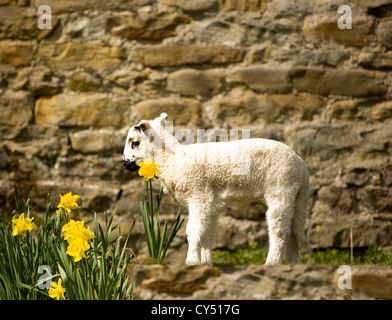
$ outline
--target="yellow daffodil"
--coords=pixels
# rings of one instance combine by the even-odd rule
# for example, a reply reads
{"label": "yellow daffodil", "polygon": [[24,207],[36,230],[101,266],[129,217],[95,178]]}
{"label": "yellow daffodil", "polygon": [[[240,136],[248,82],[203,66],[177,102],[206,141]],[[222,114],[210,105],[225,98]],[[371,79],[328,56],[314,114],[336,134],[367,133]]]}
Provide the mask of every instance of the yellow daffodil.
{"label": "yellow daffodil", "polygon": [[155,174],[160,174],[160,170],[156,167],[159,166],[157,163],[153,162],[151,158],[147,158],[144,162],[137,163],[140,167],[139,171],[139,175],[144,177],[147,180],[149,180],[154,177]]}
{"label": "yellow daffodil", "polygon": [[68,245],[66,253],[67,254],[73,257],[75,262],[87,257],[84,252],[90,248],[88,240],[95,238],[95,235],[90,231],[90,227],[84,228],[84,221],[76,221],[71,219],[68,223],[63,226],[62,230],[64,233],[64,239],[66,239],[69,245]]}
{"label": "yellow daffodil", "polygon": [[89,243],[83,239],[81,238],[77,238],[70,243],[67,248],[66,254],[70,255],[70,256],[74,257],[74,262],[77,262],[83,258],[87,258],[86,254],[85,256],[85,251],[89,249],[90,247]]}
{"label": "yellow daffodil", "polygon": [[13,219],[12,221],[15,225],[12,232],[13,236],[20,234],[24,237],[26,236],[26,231],[30,231],[34,229],[36,227],[32,224],[32,220],[35,218],[24,218],[24,213],[22,213],[17,219]]}
{"label": "yellow daffodil", "polygon": [[57,208],[63,208],[68,214],[72,211],[71,210],[80,208],[81,207],[77,204],[77,200],[81,199],[79,195],[72,195],[72,191],[68,193],[63,195],[60,194],[60,198],[61,200]]}
{"label": "yellow daffodil", "polygon": [[85,241],[95,238],[95,235],[90,231],[90,227],[84,228],[84,221],[76,221],[71,219],[69,223],[65,224],[62,229],[64,233],[64,237],[68,242],[69,244],[75,240],[80,238],[84,240]]}
{"label": "yellow daffodil", "polygon": [[58,300],[62,299],[65,300],[65,295],[64,297],[65,290],[66,289],[62,287],[62,281],[60,277],[57,284],[55,282],[51,282],[51,284],[52,288],[50,288],[48,293],[51,298]]}

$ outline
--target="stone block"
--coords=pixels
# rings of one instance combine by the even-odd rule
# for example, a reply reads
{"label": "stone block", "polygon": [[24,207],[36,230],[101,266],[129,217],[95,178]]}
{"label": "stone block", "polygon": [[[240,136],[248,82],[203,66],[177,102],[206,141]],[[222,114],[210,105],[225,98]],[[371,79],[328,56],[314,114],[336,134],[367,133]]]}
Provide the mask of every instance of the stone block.
{"label": "stone block", "polygon": [[29,3],[28,2],[27,0],[0,0],[0,5],[2,6],[6,5],[17,6],[25,6]]}
{"label": "stone block", "polygon": [[142,290],[151,290],[155,292],[167,293],[182,296],[191,294],[196,291],[204,289],[207,287],[206,282],[210,277],[216,277],[221,274],[217,268],[208,266],[200,267],[186,266],[188,267],[179,267],[174,266],[170,269],[162,265],[156,265],[149,268],[141,268],[137,266],[134,267],[136,277],[134,280],[134,285]]}
{"label": "stone block", "polygon": [[338,70],[327,68],[326,69],[318,68],[293,67],[290,71],[290,76],[292,80],[293,87],[300,91],[305,91],[311,93],[325,95],[331,94],[334,95],[350,95],[355,96],[378,95],[384,95],[387,91],[387,87],[384,81],[386,74],[382,72],[356,69]]}
{"label": "stone block", "polygon": [[175,28],[180,24],[189,23],[188,17],[184,15],[165,13],[130,12],[132,13],[123,13],[109,18],[106,25],[111,29],[109,33],[113,36],[117,36],[128,39],[146,40],[157,41],[165,38],[174,36],[176,35]]}
{"label": "stone block", "polygon": [[163,67],[200,64],[223,64],[242,61],[245,53],[244,49],[228,47],[229,46],[211,44],[207,45],[201,45],[197,44],[191,45],[169,45],[164,44],[160,45],[139,45],[134,48],[135,62],[141,63],[146,66],[153,67]]}
{"label": "stone block", "polygon": [[101,129],[99,130],[82,130],[74,132],[70,134],[70,138],[72,149],[78,152],[83,153],[89,153],[116,152],[121,152],[124,146],[126,138],[126,133],[105,129]]}
{"label": "stone block", "polygon": [[383,18],[379,23],[376,29],[376,34],[378,39],[384,46],[388,48],[392,48],[392,18]]}
{"label": "stone block", "polygon": [[244,67],[235,69],[227,75],[226,81],[230,84],[242,83],[247,85],[250,88],[258,92],[265,93],[285,93],[291,91],[291,85],[290,80],[288,76],[288,70],[280,68],[276,68],[268,66],[262,66],[254,65],[256,66]]}
{"label": "stone block", "polygon": [[341,62],[346,60],[349,58],[349,54],[345,50],[331,49],[315,49],[311,50],[305,49],[274,48],[266,52],[268,58],[271,58],[277,61],[282,62],[290,61],[293,66],[313,66],[317,65],[332,66],[337,66]]}
{"label": "stone block", "polygon": [[[350,266],[352,289],[340,289],[338,285],[344,275],[339,271],[338,266],[330,265],[296,265],[292,266],[286,265],[269,266],[263,265],[230,265],[220,264],[213,267],[203,266],[153,265],[142,265],[134,264],[131,270],[134,286],[134,299],[157,300],[191,299],[196,300],[238,300],[240,315],[246,304],[242,304],[240,300],[329,300],[352,299],[367,300],[392,298],[391,282],[392,272],[390,267],[376,266]],[[145,311],[145,317],[151,316],[151,309]],[[235,302],[230,304],[235,307]],[[187,314],[191,311],[185,310]]]}
{"label": "stone block", "polygon": [[373,68],[391,68],[392,66],[392,51],[388,51],[386,52],[377,53],[365,52],[361,52],[358,57],[358,62],[361,66]]}
{"label": "stone block", "polygon": [[308,238],[313,247],[320,248],[349,248],[351,243],[350,237],[351,239],[350,233],[352,233],[352,243],[353,247],[367,247],[376,243],[379,245],[386,246],[391,243],[392,239],[389,233],[392,228],[391,222],[385,221],[375,220],[371,217],[364,215],[356,215],[352,216],[348,215],[344,218],[336,212],[334,216],[331,212],[324,212],[319,218],[320,223],[313,221],[312,225],[316,225],[319,227],[308,230]]}
{"label": "stone block", "polygon": [[[351,275],[351,282],[352,290],[344,290],[346,298],[357,299],[381,299],[392,300],[392,271],[390,267],[375,266],[359,267],[359,266],[353,268]],[[340,277],[341,273],[336,272],[334,277],[333,282],[336,287]]]}
{"label": "stone block", "polygon": [[348,124],[334,124],[332,125],[320,123],[315,123],[313,124],[305,124],[302,126],[288,128],[285,133],[286,139],[286,143],[292,147],[299,155],[310,162],[311,158],[315,157],[317,162],[318,161],[336,160],[340,152],[348,151],[350,153],[364,142],[359,134]]}
{"label": "stone block", "polygon": [[117,127],[123,127],[126,123],[126,115],[129,109],[127,100],[115,100],[106,95],[102,94],[59,94],[49,98],[39,98],[36,102],[35,113],[35,120],[37,124],[45,125],[64,126],[91,127],[89,126],[102,127],[110,126]]}
{"label": "stone block", "polygon": [[167,85],[166,89],[167,91],[179,93],[183,95],[208,95],[215,94],[219,93],[223,86],[222,82],[223,70],[221,69],[202,70],[188,69],[182,69],[172,73],[168,76],[167,81]]}
{"label": "stone block", "polygon": [[115,46],[111,47],[92,44],[79,43],[65,42],[67,43],[45,42],[40,42],[37,53],[37,59],[38,63],[46,65],[54,69],[73,69],[79,67],[89,67],[95,69],[114,68],[123,60],[123,53],[121,48]]}
{"label": "stone block", "polygon": [[37,27],[37,12],[36,7],[27,7],[9,6],[1,7],[0,14],[0,39],[25,40],[40,39],[44,39],[49,35],[55,30],[57,26],[59,21],[57,17],[52,17],[52,29],[44,29],[42,30]]}
{"label": "stone block", "polygon": [[266,95],[244,94],[242,97],[236,97],[226,96],[216,101],[214,105],[214,114],[218,120],[231,126],[240,126],[249,125],[253,123],[284,123],[287,121],[312,120],[314,115],[321,113],[325,106],[325,101],[321,98],[309,96],[303,96],[276,94]]}
{"label": "stone block", "polygon": [[340,29],[337,23],[338,15],[334,16],[331,16],[327,14],[317,14],[308,16],[305,18],[302,30],[307,40],[315,44],[318,44],[332,42],[348,46],[363,46],[367,44],[367,36],[370,30],[370,26],[369,23],[365,17],[357,17],[353,16],[352,21],[352,29]]}
{"label": "stone block", "polygon": [[270,1],[271,0],[218,0],[219,6],[219,10],[222,11],[230,11],[251,12],[258,12],[263,11],[266,9],[267,5]]}
{"label": "stone block", "polygon": [[166,97],[168,98],[151,99],[145,100],[136,104],[134,107],[136,109],[138,116],[135,120],[139,121],[143,119],[148,120],[154,119],[159,116],[163,112],[167,112],[169,121],[174,121],[174,125],[184,125],[191,124],[195,125],[200,124],[201,119],[202,105],[198,100],[186,98],[176,98]]}
{"label": "stone block", "polygon": [[372,186],[368,185],[358,191],[357,195],[359,204],[363,209],[367,209],[374,213],[381,213],[385,212],[387,213],[391,211],[392,205],[392,191],[390,188],[381,186]]}
{"label": "stone block", "polygon": [[56,75],[56,73],[52,71],[46,66],[37,66],[29,73],[28,82],[28,90],[34,94],[40,96],[46,96],[53,95],[59,92],[62,87],[63,87],[63,83],[60,77]]}
{"label": "stone block", "polygon": [[[113,181],[115,180],[120,182],[129,181],[129,176],[123,173],[125,170],[122,163],[122,156],[119,152],[110,157],[93,154],[83,154],[69,155],[66,157],[57,157],[53,172],[53,176],[58,179],[65,180],[67,179],[83,181],[94,181],[93,190],[86,190],[87,187],[82,191],[89,194],[83,199],[83,202],[88,200],[84,199],[88,197],[96,197],[99,193],[97,184],[106,180]],[[107,202],[105,205],[110,207],[116,195],[111,195],[112,200]],[[98,210],[101,212],[105,210],[105,207]],[[101,194],[101,196],[106,196],[108,195]],[[96,210],[99,208],[93,208]]]}
{"label": "stone block", "polygon": [[21,91],[7,91],[1,95],[0,104],[0,124],[4,125],[15,126],[23,126],[28,124],[32,120],[34,105],[34,100],[32,96],[25,92]]}
{"label": "stone block", "polygon": [[102,85],[102,81],[100,78],[96,77],[89,73],[84,71],[80,72],[76,72],[66,79],[66,86],[70,89],[74,91],[79,91],[83,92],[92,91],[98,90]]}
{"label": "stone block", "polygon": [[120,10],[120,9],[124,10],[135,11],[141,7],[146,5],[150,5],[154,2],[151,0],[139,0],[135,1],[123,0],[87,0],[83,1],[73,0],[62,1],[54,0],[31,0],[30,4],[33,8],[37,8],[41,5],[48,5],[52,8],[52,13],[58,14],[59,13],[76,12],[80,12],[93,9],[96,10]]}
{"label": "stone block", "polygon": [[377,120],[383,120],[387,119],[392,118],[392,101],[385,101],[376,104],[372,106],[372,109],[370,113],[370,118]]}
{"label": "stone block", "polygon": [[[326,186],[322,186],[317,192],[317,200],[324,203],[329,210],[323,213],[329,216],[341,217],[342,215],[349,214],[352,208],[353,201],[351,197],[350,193],[346,186],[342,186],[334,184]],[[317,214],[321,214],[318,211]]]}
{"label": "stone block", "polygon": [[331,108],[331,117],[342,120],[363,119],[385,120],[392,117],[392,101],[389,100],[385,101],[376,100],[360,99],[345,100],[339,101],[332,103]]}
{"label": "stone block", "polygon": [[171,6],[177,7],[185,11],[202,11],[207,10],[211,8],[216,5],[217,0],[163,0],[164,3],[168,6],[173,7]]}
{"label": "stone block", "polygon": [[33,53],[32,44],[28,42],[12,41],[4,41],[0,43],[0,62],[12,65],[16,67],[23,66],[29,66],[33,58]]}

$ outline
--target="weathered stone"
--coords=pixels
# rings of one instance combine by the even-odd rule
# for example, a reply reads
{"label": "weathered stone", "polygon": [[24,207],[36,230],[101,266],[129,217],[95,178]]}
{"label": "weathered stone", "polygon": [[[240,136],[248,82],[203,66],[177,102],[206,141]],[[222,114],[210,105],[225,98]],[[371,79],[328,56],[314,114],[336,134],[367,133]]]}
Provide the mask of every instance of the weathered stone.
{"label": "weathered stone", "polygon": [[217,0],[163,0],[164,3],[168,6],[174,6],[179,8],[185,11],[200,11],[207,10],[216,5]]}
{"label": "weathered stone", "polygon": [[161,13],[132,12],[130,13],[125,13],[108,18],[107,24],[111,29],[110,34],[113,36],[118,36],[129,39],[152,40],[154,41],[159,40],[176,35],[175,28],[180,24],[189,23],[188,17],[184,15]]}
{"label": "weathered stone", "polygon": [[374,0],[370,2],[366,0],[360,0],[359,3],[361,7],[370,8],[383,7],[383,6],[392,4],[392,1],[390,0]]}
{"label": "weathered stone", "polygon": [[202,95],[217,94],[222,88],[222,81],[223,69],[217,69],[205,70],[201,71],[193,69],[183,69],[178,71],[177,71],[170,74],[167,79],[167,85],[166,90],[172,92],[176,92],[185,95]]}
{"label": "weathered stone", "polygon": [[35,122],[42,125],[69,126],[87,127],[91,126],[102,127],[108,126],[121,127],[126,124],[126,113],[129,108],[126,100],[112,100],[109,96],[102,94],[79,95],[79,94],[59,94],[50,98],[40,98],[36,101],[35,114]]}
{"label": "weathered stone", "polygon": [[306,16],[302,30],[307,40],[316,44],[333,41],[339,44],[350,46],[363,46],[367,44],[367,35],[370,29],[369,22],[364,18],[357,18],[353,15],[352,24],[352,29],[339,29],[337,22],[338,16],[330,17],[324,14],[316,14],[318,15]]}
{"label": "weathered stone", "polygon": [[331,106],[331,117],[343,120],[358,119],[369,119],[382,120],[387,119],[392,117],[392,101],[383,101],[383,102],[371,100],[363,99],[356,99],[352,100],[345,100],[334,102]]}
{"label": "weathered stone", "polygon": [[381,176],[382,180],[385,184],[387,186],[392,186],[392,165],[387,165],[386,167],[381,170]]}
{"label": "weathered stone", "polygon": [[174,125],[185,125],[189,123],[194,124],[200,124],[201,118],[202,104],[198,101],[193,99],[183,98],[162,98],[158,99],[153,99],[145,100],[136,104],[134,108],[137,110],[139,122],[142,119],[149,120],[153,119],[159,116],[162,112],[166,112],[171,118],[167,120],[174,121]]}
{"label": "weathered stone", "polygon": [[290,71],[290,76],[292,80],[293,87],[300,91],[304,91],[312,93],[325,95],[329,94],[340,95],[351,95],[355,96],[374,95],[384,95],[387,90],[386,84],[384,83],[385,73],[375,71],[361,70],[340,70],[316,68],[293,67]]}
{"label": "weathered stone", "polygon": [[12,92],[14,91],[6,91],[0,98],[0,113],[1,115],[0,120],[0,124],[4,125],[17,126],[22,126],[27,124],[31,121],[33,113],[34,103],[32,96],[22,91]]}
{"label": "weathered stone", "polygon": [[270,0],[218,0],[219,6],[219,10],[222,11],[231,11],[252,12],[256,12],[263,11],[266,9],[267,5]]}
{"label": "weathered stone", "polygon": [[241,97],[234,97],[228,96],[218,100],[214,106],[214,112],[218,120],[233,126],[249,125],[255,122],[278,123],[283,123],[289,119],[292,121],[299,120],[311,120],[315,114],[320,113],[325,105],[325,101],[317,97],[288,95],[260,95],[248,94]]}
{"label": "weathered stone", "polygon": [[[259,265],[217,265],[213,267],[200,266],[152,265],[138,265],[134,264],[131,272],[133,279],[134,287],[133,291],[134,299],[157,300],[177,299],[248,300],[268,300],[273,299],[314,300],[359,299],[363,300],[378,299],[392,299],[391,281],[392,272],[389,267],[371,266],[350,266],[352,289],[345,289],[338,285],[345,275],[339,270],[339,266],[329,265],[296,265],[292,266],[286,265],[271,266]],[[243,307],[239,301],[239,310],[240,314]],[[148,310],[146,316],[152,312]]]}
{"label": "weathered stone", "polygon": [[35,8],[39,7],[29,8],[13,6],[6,6],[1,8],[0,13],[0,39],[11,39],[13,40],[17,39],[22,40],[39,39],[43,39],[53,32],[56,28],[59,21],[57,17],[53,17],[52,22],[52,29],[41,29],[37,27],[37,12]]}
{"label": "weathered stone", "polygon": [[136,1],[122,0],[87,0],[83,1],[73,0],[67,0],[66,2],[55,0],[31,0],[30,4],[33,8],[37,8],[42,5],[48,5],[52,8],[52,13],[81,12],[85,10],[91,10],[92,8],[95,10],[103,10],[114,9],[112,10],[120,9],[132,11],[136,11],[138,9],[142,6],[153,4],[153,0],[140,0]]}
{"label": "weathered stone", "polygon": [[[232,209],[237,210],[237,218],[232,218],[233,212],[230,212],[230,216],[222,216],[218,219],[217,226],[214,236],[213,243],[213,248],[226,248],[229,250],[235,250],[247,248],[251,242],[255,241],[262,244],[263,246],[267,247],[268,243],[268,231],[266,219],[263,216],[263,214],[259,214],[256,220],[244,219],[247,213],[242,211],[248,210],[246,207],[241,209],[234,206],[229,207]],[[238,217],[240,211],[242,216]]]}
{"label": "weathered stone", "polygon": [[384,102],[378,103],[374,105],[373,106],[370,113],[370,117],[377,120],[382,120],[387,119],[392,117],[392,101],[386,101]]}
{"label": "weathered stone", "polygon": [[312,223],[319,226],[308,231],[308,239],[313,246],[317,248],[349,248],[351,244],[351,238],[350,234],[352,233],[352,243],[353,247],[366,247],[374,243],[378,242],[378,245],[385,245],[391,241],[391,236],[389,233],[392,228],[392,224],[387,221],[378,221],[368,216],[348,215],[344,218],[340,215],[335,213],[333,216],[331,212],[326,216],[322,217],[319,221],[323,221],[320,223]]}
{"label": "weathered stone", "polygon": [[19,6],[23,6],[27,5],[28,1],[29,0],[0,0],[0,4],[1,6],[6,5],[10,5],[15,6],[13,5]]}
{"label": "weathered stone", "polygon": [[229,45],[233,47],[237,46],[241,47],[246,43],[247,37],[251,37],[253,35],[247,30],[246,25],[238,22],[224,21],[216,19],[211,19],[197,22],[193,21],[190,26],[190,33],[196,38],[198,42],[205,43],[211,43],[216,44]]}
{"label": "weathered stone", "polygon": [[83,153],[98,153],[112,151],[122,152],[123,147],[126,135],[112,130],[102,129],[99,130],[83,130],[74,132],[70,134],[71,145],[73,150]]}
{"label": "weathered stone", "polygon": [[29,75],[31,71],[31,69],[29,68],[21,68],[18,72],[16,77],[10,81],[9,88],[15,91],[24,90],[28,87],[29,81]]}
{"label": "weathered stone", "polygon": [[33,58],[33,52],[31,43],[15,41],[3,41],[0,45],[0,61],[4,63],[10,64],[16,67],[21,66],[29,66]]}
{"label": "weathered stone", "polygon": [[367,103],[369,102],[365,99],[354,99],[352,100],[343,100],[335,102],[331,105],[331,117],[334,118],[343,120],[357,118],[365,118],[368,114],[368,108]]}
{"label": "weathered stone", "polygon": [[351,154],[353,150],[362,144],[363,140],[359,134],[350,125],[344,124],[329,125],[321,123],[316,124],[308,124],[298,127],[288,128],[285,133],[286,139],[286,143],[290,145],[299,155],[310,161],[313,156],[318,161],[336,160],[340,152],[348,152]]}
{"label": "weathered stone", "polygon": [[[392,279],[391,281],[392,271],[390,267],[383,267],[370,266],[366,267],[354,267],[351,273],[351,290],[339,290],[344,292],[346,298],[359,299],[385,299],[390,300],[392,297]],[[342,274],[337,272],[336,271],[333,282],[336,288],[338,288],[338,283]]]}
{"label": "weathered stone", "polygon": [[388,48],[392,48],[392,18],[385,18],[380,21],[376,29],[376,34],[378,38],[378,39],[384,46]]}
{"label": "weathered stone", "polygon": [[238,62],[242,61],[245,52],[243,49],[227,47],[228,46],[210,44],[205,46],[201,45],[144,45],[135,47],[135,61],[151,67],[158,67],[177,66],[187,64],[200,64],[204,63],[217,64],[221,64],[233,62]]}
{"label": "weathered stone", "polygon": [[100,78],[95,77],[91,74],[87,72],[81,71],[83,72],[76,72],[66,79],[66,86],[70,89],[74,91],[83,91],[81,92],[90,91],[94,91],[98,89],[102,86],[102,82]]}
{"label": "weathered stone", "polygon": [[96,69],[111,68],[116,67],[121,61],[123,57],[122,49],[118,47],[113,47],[90,44],[76,43],[69,42],[67,43],[41,42],[38,48],[37,57],[38,62],[46,65],[52,68],[71,69],[78,67],[88,67]]}
{"label": "weathered stone", "polygon": [[[329,211],[323,213],[329,216],[334,216],[338,217],[347,214],[349,214],[352,208],[352,204],[353,202],[351,198],[350,194],[346,186],[341,186],[333,184],[326,186],[322,186],[317,192],[317,199],[325,204]],[[320,212],[317,213],[320,214]]]}
{"label": "weathered stone", "polygon": [[288,76],[288,70],[279,68],[280,69],[267,66],[256,66],[258,65],[248,67],[235,69],[227,76],[226,80],[229,84],[242,83],[246,84],[250,88],[258,92],[265,93],[285,93],[291,91],[291,85],[290,80]]}
{"label": "weathered stone", "polygon": [[380,185],[381,176],[379,171],[369,168],[364,167],[366,166],[361,166],[361,162],[356,163],[352,162],[351,165],[346,167],[342,175],[341,181],[347,185],[358,187],[375,184],[377,180]]}
{"label": "weathered stone", "polygon": [[388,52],[379,53],[361,52],[358,57],[358,63],[363,66],[365,67],[380,68],[388,68],[392,67],[392,51],[388,51]]}
{"label": "weathered stone", "polygon": [[[135,278],[135,286],[139,287],[142,289],[152,290],[156,292],[163,292],[181,296],[190,294],[198,290],[206,289],[206,282],[209,277],[217,277],[220,273],[217,268],[205,266],[206,267],[194,267],[190,266],[186,267],[174,267],[169,269],[160,265],[156,265],[149,268],[140,269],[137,271],[138,277]],[[160,276],[156,276],[159,272]]]}
{"label": "weathered stone", "polygon": [[52,72],[48,67],[44,66],[36,66],[30,73],[28,80],[29,80],[28,89],[30,91],[35,95],[44,96],[53,95],[59,92],[63,85],[61,79]]}
{"label": "weathered stone", "polygon": [[358,197],[359,205],[371,210],[371,212],[378,213],[386,212],[390,212],[390,208],[392,207],[392,191],[390,188],[381,186],[366,186],[365,188],[361,188],[358,192],[357,197]]}
{"label": "weathered stone", "polygon": [[333,50],[319,49],[310,50],[304,49],[296,49],[281,48],[277,49],[271,49],[266,52],[267,56],[277,61],[290,61],[293,66],[299,65],[304,66],[311,65],[318,65],[335,66],[349,57],[348,53],[344,50],[339,50],[335,48]]}
{"label": "weathered stone", "polygon": [[0,13],[0,39],[29,39],[33,38],[37,31],[36,23],[34,15],[35,15],[35,10],[31,8],[27,9],[14,6],[6,6],[1,8]]}
{"label": "weathered stone", "polygon": [[391,125],[392,121],[389,119],[385,119],[382,121],[375,121],[370,124],[365,128],[360,126],[357,130],[363,139],[362,143],[359,150],[361,153],[361,159],[364,155],[369,154],[371,158],[369,165],[373,163],[373,167],[377,162],[377,166],[382,164],[378,163],[377,154],[379,155],[388,154],[390,146],[390,138],[392,134],[392,127]]}
{"label": "weathered stone", "polygon": [[[98,181],[111,180],[126,181],[130,178],[124,174],[124,168],[122,164],[122,158],[121,154],[115,154],[115,156],[109,157],[102,157],[101,155],[89,154],[78,154],[73,156],[59,157],[56,159],[56,163],[54,167],[54,176],[61,179],[85,179],[85,181]],[[85,197],[93,198],[97,196],[97,185],[95,184],[92,191],[96,194],[90,194]],[[116,195],[111,195],[111,202],[113,201]],[[110,208],[111,203],[107,202],[105,205]],[[106,209],[100,209],[101,212]]]}

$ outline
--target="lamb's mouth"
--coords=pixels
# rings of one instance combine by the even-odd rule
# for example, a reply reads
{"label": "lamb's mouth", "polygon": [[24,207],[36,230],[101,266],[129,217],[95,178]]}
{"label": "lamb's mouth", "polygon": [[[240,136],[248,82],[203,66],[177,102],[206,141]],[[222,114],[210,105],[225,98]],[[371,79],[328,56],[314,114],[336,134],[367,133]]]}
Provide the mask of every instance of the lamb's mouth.
{"label": "lamb's mouth", "polygon": [[136,163],[135,161],[130,161],[127,159],[123,159],[123,164],[126,170],[131,171],[136,171],[140,168],[139,167]]}

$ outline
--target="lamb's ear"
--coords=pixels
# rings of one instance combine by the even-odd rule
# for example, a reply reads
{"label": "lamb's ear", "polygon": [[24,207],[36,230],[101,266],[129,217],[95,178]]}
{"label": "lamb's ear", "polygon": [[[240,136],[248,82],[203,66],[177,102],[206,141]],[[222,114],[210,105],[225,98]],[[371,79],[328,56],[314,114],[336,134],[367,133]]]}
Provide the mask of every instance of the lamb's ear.
{"label": "lamb's ear", "polygon": [[167,114],[165,113],[161,113],[160,116],[160,123],[163,127],[164,126],[166,118],[167,118]]}
{"label": "lamb's ear", "polygon": [[151,127],[150,123],[148,122],[150,121],[143,120],[139,123],[138,127],[140,127],[140,129],[144,132],[150,129]]}

